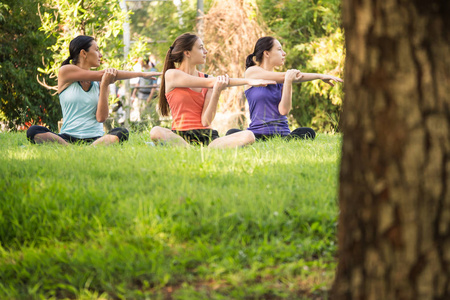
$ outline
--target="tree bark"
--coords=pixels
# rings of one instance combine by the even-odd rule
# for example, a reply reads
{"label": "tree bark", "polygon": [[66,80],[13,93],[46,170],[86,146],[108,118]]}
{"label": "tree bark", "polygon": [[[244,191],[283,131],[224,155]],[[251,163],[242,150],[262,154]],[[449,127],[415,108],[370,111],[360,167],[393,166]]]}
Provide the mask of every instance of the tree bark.
{"label": "tree bark", "polygon": [[340,177],[340,212],[338,230],[339,262],[330,299],[398,300],[405,299],[450,299],[450,70],[450,0],[397,0],[343,0],[343,20],[346,38],[345,95],[341,125],[344,133]]}

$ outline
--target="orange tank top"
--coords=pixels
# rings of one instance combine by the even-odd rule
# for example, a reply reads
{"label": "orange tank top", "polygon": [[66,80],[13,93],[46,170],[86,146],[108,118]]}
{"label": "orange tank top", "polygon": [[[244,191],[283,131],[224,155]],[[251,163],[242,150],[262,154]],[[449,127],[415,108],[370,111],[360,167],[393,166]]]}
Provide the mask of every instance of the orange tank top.
{"label": "orange tank top", "polygon": [[[174,88],[173,90],[165,94],[172,114],[172,130],[184,131],[196,129],[206,129],[210,127],[202,126],[201,119],[205,98],[208,88],[203,88],[201,92],[196,92],[189,88]],[[198,72],[200,77],[205,78],[204,73]]]}

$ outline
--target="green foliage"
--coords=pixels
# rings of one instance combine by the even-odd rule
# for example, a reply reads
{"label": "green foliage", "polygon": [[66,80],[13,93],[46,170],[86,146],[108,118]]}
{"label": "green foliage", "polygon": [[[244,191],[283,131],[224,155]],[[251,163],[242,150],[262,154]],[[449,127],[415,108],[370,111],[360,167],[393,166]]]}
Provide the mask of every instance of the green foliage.
{"label": "green foliage", "polygon": [[9,6],[8,5],[1,2],[0,3],[0,22],[4,22],[5,20],[5,18],[3,12],[5,10],[9,10]]}
{"label": "green foliage", "polygon": [[[7,122],[9,128],[14,129],[26,123],[44,123],[54,129],[61,115],[57,98],[52,96],[36,79],[38,75],[37,69],[50,54],[47,48],[51,43],[53,39],[46,39],[45,35],[38,30],[40,26],[40,20],[37,14],[39,1],[19,0],[8,0],[0,4],[0,95],[1,99],[0,108],[0,121]],[[49,79],[49,84],[55,84],[55,80]]]}
{"label": "green foliage", "polygon": [[[274,37],[279,38],[287,55],[285,69],[295,68],[308,73],[320,73],[333,75],[342,78],[344,61],[344,37],[340,27],[341,11],[340,0],[280,1],[264,0],[257,0],[263,19],[273,32]],[[310,126],[322,132],[332,132],[339,131],[338,127],[343,95],[341,83],[332,88],[323,82],[317,80],[312,82],[295,85],[293,93],[293,107],[292,114],[298,124],[304,126]]]}
{"label": "green foliage", "polygon": [[133,14],[130,18],[130,28],[136,38],[139,38],[147,43],[147,51],[141,51],[137,53],[135,57],[148,55],[150,53],[156,56],[157,60],[157,69],[162,70],[166,53],[176,37],[186,32],[194,32],[195,28],[196,6],[195,1],[182,1],[179,7],[175,6],[174,1],[155,1],[153,2],[143,2],[129,7],[133,10]]}
{"label": "green foliage", "polygon": [[[319,80],[305,83],[300,86],[296,87],[294,93],[292,114],[299,124],[309,124],[313,127],[323,132],[336,132],[340,131],[338,126],[342,107],[343,87],[343,83],[337,83],[332,87]],[[337,28],[335,33],[316,39],[310,43],[297,45],[296,49],[306,52],[311,58],[307,60],[304,68],[305,72],[330,74],[338,77],[343,78],[344,55],[343,50],[344,37],[340,28]]]}
{"label": "green foliage", "polygon": [[42,73],[51,78],[56,77],[61,64],[69,55],[69,44],[72,39],[79,35],[86,35],[93,36],[96,40],[103,55],[103,64],[101,68],[111,67],[120,68],[123,61],[123,44],[121,36],[122,32],[122,26],[126,19],[126,15],[121,9],[119,5],[119,1],[111,0],[51,0],[45,6],[48,10],[41,13],[42,24],[40,29],[48,36],[53,36],[55,41],[51,46],[52,57],[48,64],[43,68],[39,69]]}
{"label": "green foliage", "polygon": [[114,299],[235,299],[300,298],[314,295],[325,297],[333,277],[335,264],[338,168],[341,136],[318,135],[315,141],[285,141],[278,139],[232,150],[214,150],[198,147],[187,149],[147,146],[148,132],[143,134],[132,133],[128,144],[107,147],[39,145],[28,144],[23,133],[0,135],[0,218],[0,299],[92,298],[99,297]]}

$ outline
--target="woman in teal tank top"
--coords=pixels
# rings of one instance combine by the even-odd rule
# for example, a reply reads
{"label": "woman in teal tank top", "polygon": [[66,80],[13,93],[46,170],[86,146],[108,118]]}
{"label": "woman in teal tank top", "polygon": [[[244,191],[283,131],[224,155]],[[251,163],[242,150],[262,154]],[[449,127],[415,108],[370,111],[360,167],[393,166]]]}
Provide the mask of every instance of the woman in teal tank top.
{"label": "woman in teal tank top", "polygon": [[115,128],[105,135],[102,123],[107,119],[109,111],[108,104],[109,85],[115,81],[137,77],[151,78],[160,75],[160,72],[132,72],[109,69],[98,71],[91,71],[91,69],[100,67],[102,55],[94,38],[87,36],[79,36],[72,40],[69,46],[70,56],[63,62],[58,74],[58,92],[63,115],[63,125],[59,134],[53,133],[46,127],[35,125],[30,127],[27,132],[27,137],[31,143],[39,143],[54,142],[65,145],[82,141],[94,145],[101,144],[106,145],[126,141],[129,135],[128,130],[124,128]]}

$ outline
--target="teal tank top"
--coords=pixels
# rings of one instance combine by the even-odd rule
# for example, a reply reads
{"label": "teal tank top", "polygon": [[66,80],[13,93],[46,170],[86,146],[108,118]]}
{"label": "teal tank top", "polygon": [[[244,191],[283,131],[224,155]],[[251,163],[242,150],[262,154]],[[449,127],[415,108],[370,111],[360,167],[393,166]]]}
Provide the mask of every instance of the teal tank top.
{"label": "teal tank top", "polygon": [[91,82],[91,86],[87,92],[83,90],[81,84],[78,82],[74,82],[59,94],[59,97],[63,115],[63,123],[60,134],[64,133],[80,139],[104,136],[103,125],[96,120],[96,114],[99,97],[99,82]]}

